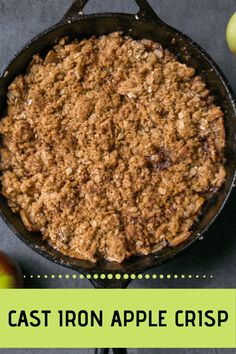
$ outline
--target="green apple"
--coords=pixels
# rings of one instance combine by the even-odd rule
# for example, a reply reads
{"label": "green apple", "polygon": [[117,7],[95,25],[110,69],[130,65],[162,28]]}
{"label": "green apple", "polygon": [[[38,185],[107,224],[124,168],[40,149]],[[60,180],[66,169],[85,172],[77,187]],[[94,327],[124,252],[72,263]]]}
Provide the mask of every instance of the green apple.
{"label": "green apple", "polygon": [[0,250],[0,289],[13,288],[19,288],[23,287],[23,279],[21,271],[19,266],[14,259],[13,259],[8,255]]}
{"label": "green apple", "polygon": [[232,53],[236,55],[236,11],[231,18],[228,24],[226,32],[226,37],[228,45]]}

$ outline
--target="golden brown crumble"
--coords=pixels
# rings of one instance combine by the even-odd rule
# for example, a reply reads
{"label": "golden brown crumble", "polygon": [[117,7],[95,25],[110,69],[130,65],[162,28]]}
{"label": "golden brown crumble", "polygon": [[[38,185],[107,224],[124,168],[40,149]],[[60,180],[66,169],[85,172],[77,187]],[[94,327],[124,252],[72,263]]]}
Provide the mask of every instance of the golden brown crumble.
{"label": "golden brown crumble", "polygon": [[213,103],[213,99],[201,78],[195,75],[194,69],[180,63],[167,51],[162,49],[161,45],[148,40],[137,41],[116,32],[102,37],[68,43],[67,39],[63,39],[43,58],[35,55],[25,74],[17,77],[9,87],[7,116],[0,121],[0,129],[3,139],[1,149],[2,191],[13,211],[20,214],[27,229],[31,231],[41,231],[45,240],[62,252],[73,257],[95,261],[99,259],[121,262],[132,255],[153,253],[168,245],[175,246],[189,237],[192,225],[197,218],[205,200],[220,188],[225,178],[224,159],[224,147],[225,141],[223,111]]}

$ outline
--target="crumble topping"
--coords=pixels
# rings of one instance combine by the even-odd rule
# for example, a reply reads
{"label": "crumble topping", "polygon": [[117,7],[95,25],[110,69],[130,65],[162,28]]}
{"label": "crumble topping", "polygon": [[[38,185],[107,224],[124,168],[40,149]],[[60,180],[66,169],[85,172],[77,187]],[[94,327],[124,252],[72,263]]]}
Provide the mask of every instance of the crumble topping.
{"label": "crumble topping", "polygon": [[9,87],[7,116],[0,121],[0,132],[2,136],[0,168],[2,172],[2,193],[15,213],[19,213],[27,229],[34,232],[40,231],[45,239],[54,247],[69,256],[95,262],[99,259],[121,262],[133,255],[156,252],[167,245],[174,247],[189,237],[192,225],[196,220],[206,199],[210,198],[222,185],[225,178],[224,159],[225,138],[223,112],[214,104],[214,100],[202,79],[195,75],[195,70],[181,63],[158,43],[148,40],[135,40],[116,32],[102,37],[70,42],[64,37],[44,58],[35,55],[25,74],[17,77]]}

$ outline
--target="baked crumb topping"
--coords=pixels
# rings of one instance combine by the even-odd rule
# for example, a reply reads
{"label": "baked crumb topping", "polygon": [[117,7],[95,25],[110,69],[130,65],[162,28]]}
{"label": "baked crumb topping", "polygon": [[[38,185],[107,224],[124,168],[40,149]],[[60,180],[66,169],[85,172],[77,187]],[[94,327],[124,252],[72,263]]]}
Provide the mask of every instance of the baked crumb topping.
{"label": "baked crumb topping", "polygon": [[27,229],[34,232],[39,231],[51,245],[66,255],[95,262],[99,259],[121,262],[133,255],[156,252],[167,245],[175,246],[187,239],[206,199],[210,198],[222,185],[225,178],[224,159],[225,139],[223,113],[214,103],[213,98],[200,77],[195,75],[194,69],[178,62],[175,57],[157,43],[149,40],[135,40],[118,33],[112,33],[101,37],[71,42],[64,38],[43,58],[35,54],[26,74],[17,77],[9,87],[7,116],[0,121],[0,131],[3,138],[1,150],[2,192],[13,211],[20,214]]}

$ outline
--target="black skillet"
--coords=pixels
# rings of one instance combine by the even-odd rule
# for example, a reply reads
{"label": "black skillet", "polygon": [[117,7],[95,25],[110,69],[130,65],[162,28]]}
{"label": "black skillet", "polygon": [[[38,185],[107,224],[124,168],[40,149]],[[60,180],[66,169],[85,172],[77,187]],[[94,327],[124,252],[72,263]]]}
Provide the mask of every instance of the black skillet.
{"label": "black skillet", "polygon": [[[82,11],[88,0],[76,0],[67,13],[59,23],[35,37],[15,56],[9,65],[2,73],[0,81],[0,107],[1,117],[5,114],[7,88],[14,78],[25,71],[32,57],[36,53],[46,54],[59,38],[65,36],[83,38],[93,35],[97,36],[118,30],[137,39],[146,38],[158,41],[166,48],[175,54],[180,61],[195,68],[197,73],[201,75],[216,98],[216,103],[222,107],[225,113],[226,140],[225,165],[227,172],[227,177],[223,187],[212,199],[207,202],[199,219],[195,224],[190,238],[177,247],[173,248],[168,247],[158,253],[147,256],[137,256],[120,264],[113,262],[100,262],[95,264],[87,261],[73,259],[60,253],[41,240],[41,236],[28,232],[19,217],[13,214],[3,196],[0,196],[0,210],[3,218],[17,236],[32,249],[53,262],[75,270],[87,275],[88,273],[92,275],[91,281],[95,287],[126,287],[129,281],[123,278],[123,274],[129,274],[143,272],[171,259],[189,246],[205,232],[224,206],[233,185],[236,166],[236,107],[231,88],[220,70],[211,58],[199,46],[186,36],[164,23],[156,14],[146,0],[135,0],[140,9],[136,15],[117,13],[112,13],[84,15]],[[120,273],[121,279],[106,280],[94,279],[93,274],[106,274]]]}

